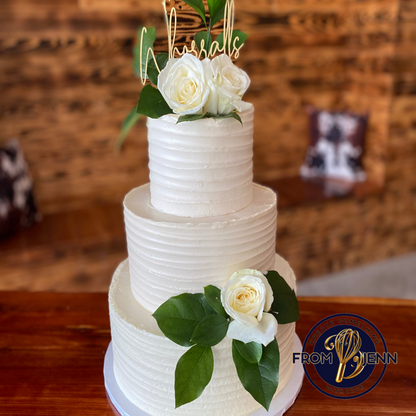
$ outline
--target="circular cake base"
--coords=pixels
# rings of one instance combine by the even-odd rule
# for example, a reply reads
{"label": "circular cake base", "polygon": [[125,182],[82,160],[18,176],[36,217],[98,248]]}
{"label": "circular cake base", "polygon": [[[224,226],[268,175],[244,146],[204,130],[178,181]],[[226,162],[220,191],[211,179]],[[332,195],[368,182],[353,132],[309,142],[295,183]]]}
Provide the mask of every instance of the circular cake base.
{"label": "circular cake base", "polygon": [[[302,365],[299,360],[294,365],[292,374],[290,380],[282,390],[273,400],[268,411],[263,408],[258,409],[246,416],[282,416],[294,403],[300,391],[303,381],[304,371]],[[104,365],[104,372],[105,386],[108,396],[116,409],[123,416],[150,416],[134,404],[126,397],[119,387],[116,380],[113,367],[113,354],[112,343],[110,342],[105,356]],[[294,347],[294,351],[302,351],[302,345],[298,336],[295,333]]]}

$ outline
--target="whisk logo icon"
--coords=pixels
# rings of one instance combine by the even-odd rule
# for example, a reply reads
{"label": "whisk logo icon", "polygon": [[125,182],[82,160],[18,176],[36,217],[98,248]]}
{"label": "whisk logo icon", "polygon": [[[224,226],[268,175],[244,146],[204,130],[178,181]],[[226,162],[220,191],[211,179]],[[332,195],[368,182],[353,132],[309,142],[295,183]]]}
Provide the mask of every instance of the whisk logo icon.
{"label": "whisk logo icon", "polygon": [[[337,335],[332,335],[325,340],[325,348],[332,351],[334,347],[339,359],[339,364],[335,380],[337,383],[341,383],[344,378],[344,375],[347,363],[352,359],[358,364],[351,375],[345,377],[345,379],[350,379],[359,375],[364,368],[364,354],[359,350],[362,344],[362,342],[358,331],[350,328],[341,330]],[[335,342],[330,342],[335,336]]]}
{"label": "whisk logo icon", "polygon": [[360,316],[352,314],[338,314],[327,317],[316,324],[309,332],[304,342],[302,352],[294,352],[293,357],[293,362],[300,359],[303,364],[307,378],[322,393],[333,398],[346,399],[357,398],[371,391],[381,380],[386,370],[388,364],[396,364],[398,360],[397,353],[388,352],[386,343],[380,331],[368,320]]}

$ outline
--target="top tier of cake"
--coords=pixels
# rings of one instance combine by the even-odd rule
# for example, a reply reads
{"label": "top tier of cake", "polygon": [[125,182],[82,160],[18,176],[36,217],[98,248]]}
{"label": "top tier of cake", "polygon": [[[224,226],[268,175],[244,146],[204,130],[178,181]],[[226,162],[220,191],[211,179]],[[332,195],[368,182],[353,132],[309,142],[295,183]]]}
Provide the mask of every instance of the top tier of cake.
{"label": "top tier of cake", "polygon": [[148,118],[149,166],[150,170],[151,202],[152,206],[161,212],[182,217],[208,217],[236,212],[248,206],[253,201],[253,175],[252,171],[253,143],[253,122],[254,108],[239,113],[243,124],[232,118],[221,119],[207,118],[190,122],[177,123],[178,115],[167,115],[157,119]]}

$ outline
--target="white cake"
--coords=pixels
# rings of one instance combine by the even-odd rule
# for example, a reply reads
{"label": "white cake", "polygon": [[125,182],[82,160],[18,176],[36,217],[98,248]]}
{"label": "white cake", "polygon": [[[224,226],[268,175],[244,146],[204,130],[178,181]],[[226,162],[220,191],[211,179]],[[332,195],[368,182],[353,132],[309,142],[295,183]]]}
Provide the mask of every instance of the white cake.
{"label": "white cake", "polygon": [[226,214],[238,211],[249,205],[253,199],[253,161],[253,121],[254,109],[252,107],[241,114],[242,126],[237,124],[235,120],[226,120],[204,119],[193,122],[176,124],[178,117],[174,115],[167,115],[159,119],[148,119],[149,162],[150,174],[151,203],[158,211],[183,217],[205,217]]}
{"label": "white cake", "polygon": [[254,185],[255,198],[251,204],[237,213],[205,218],[185,218],[160,213],[150,205],[149,185],[147,184],[130,192],[125,198],[124,209],[133,295],[139,303],[153,313],[162,303],[172,296],[186,292],[201,293],[205,285],[212,284],[223,287],[231,275],[237,270],[244,268],[252,268],[260,270],[270,270],[274,263],[276,232],[276,195],[270,189]]}
{"label": "white cake", "polygon": [[[214,372],[210,383],[198,399],[182,407],[175,409],[174,390],[174,374],[176,363],[186,349],[172,342],[162,334],[150,312],[137,302],[133,296],[130,286],[131,278],[127,259],[117,269],[112,282],[109,299],[114,357],[114,371],[119,386],[127,397],[140,408],[151,415],[164,416],[186,415],[191,416],[243,416],[261,407],[243,387],[237,375],[231,353],[231,340],[227,337],[219,344],[213,347],[214,357]],[[278,394],[287,383],[292,373],[292,357],[295,328],[295,323],[279,326],[277,336],[280,353],[280,365]],[[291,287],[295,288],[295,277],[287,262],[276,254],[273,268],[286,277]]]}
{"label": "white cake", "polygon": [[[119,386],[129,400],[150,415],[159,416],[175,415],[210,416],[243,416],[261,407],[243,387],[238,378],[232,357],[231,340],[227,337],[213,348],[214,368],[212,379],[200,397],[194,401],[175,409],[174,374],[178,359],[187,349],[176,344],[164,336],[151,314],[170,297],[186,292],[201,293],[206,285],[224,287],[231,275],[238,269],[277,270],[295,290],[295,277],[287,262],[275,254],[276,223],[277,209],[275,192],[252,183],[253,108],[242,114],[243,125],[232,119],[204,119],[175,125],[178,115],[169,115],[148,121],[150,168],[150,184],[134,189],[125,197],[124,208],[129,257],[116,271],[110,288],[109,299],[115,374]],[[277,339],[280,352],[280,363],[278,395],[291,376],[295,323],[278,326]]]}

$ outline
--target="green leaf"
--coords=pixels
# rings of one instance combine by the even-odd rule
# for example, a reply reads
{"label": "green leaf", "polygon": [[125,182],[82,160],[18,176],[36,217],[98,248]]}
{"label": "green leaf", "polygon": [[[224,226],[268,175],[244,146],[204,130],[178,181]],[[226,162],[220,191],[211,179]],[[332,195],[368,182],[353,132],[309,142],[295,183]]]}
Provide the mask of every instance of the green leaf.
{"label": "green leaf", "polygon": [[[143,33],[143,39],[142,58],[140,61],[140,50],[142,31],[143,27],[139,27],[136,37],[136,43],[133,49],[133,65],[134,73],[139,78],[141,73],[144,78],[147,59],[147,52],[149,48],[153,50],[153,45],[156,38],[156,31],[154,27],[150,27],[146,29],[147,33]],[[151,57],[149,53],[149,61]],[[145,79],[149,79],[148,75]]]}
{"label": "green leaf", "polygon": [[206,118],[206,115],[204,114],[191,114],[187,115],[183,115],[179,117],[177,123],[175,124],[178,124],[182,122],[199,120],[200,119]]}
{"label": "green leaf", "polygon": [[232,112],[227,115],[221,116],[216,118],[224,118],[224,119],[228,118],[232,118],[240,122],[241,126],[243,124],[241,118],[238,113],[234,112]]}
{"label": "green leaf", "polygon": [[238,376],[244,387],[252,396],[258,402],[268,411],[270,404],[277,389],[279,380],[279,373],[280,355],[278,345],[275,339],[263,349],[262,357],[259,363],[251,363],[244,358],[240,353],[236,345],[236,341],[233,339],[232,349],[232,353]]}
{"label": "green leaf", "polygon": [[197,345],[189,349],[178,361],[175,372],[175,407],[177,408],[198,398],[211,380],[214,367],[214,360],[212,350],[210,347],[205,347]]}
{"label": "green leaf", "polygon": [[261,344],[255,342],[245,343],[237,340],[233,340],[233,343],[242,357],[247,361],[254,364],[259,363],[262,357],[263,348]]}
{"label": "green leaf", "polygon": [[[200,52],[202,49],[202,39],[204,42],[204,48],[205,52],[201,54],[201,58],[206,58],[208,55],[210,47],[212,43],[212,36],[206,31],[200,31],[195,34],[195,41],[197,46]],[[207,38],[208,40],[208,46],[207,43]]]}
{"label": "green leaf", "polygon": [[196,10],[206,25],[205,11],[205,7],[202,0],[183,0],[184,2],[190,6],[195,10]]}
{"label": "green leaf", "polygon": [[[157,86],[157,83],[159,72],[154,61],[153,56],[149,61],[148,65],[147,72],[148,77],[153,84]],[[164,69],[169,59],[169,54],[165,52],[163,52],[155,56],[156,60],[156,62],[161,72]]]}
{"label": "green leaf", "polygon": [[267,271],[266,277],[273,291],[274,300],[271,309],[279,324],[285,324],[295,322],[299,319],[299,304],[295,293],[281,275],[276,271]]}
{"label": "green leaf", "polygon": [[194,294],[185,293],[178,296],[172,297],[160,306],[152,315],[157,321],[159,327],[166,337],[178,344],[184,346],[190,346],[195,344],[191,340],[193,334],[196,327],[201,320],[207,316],[215,313],[202,293]]}
{"label": "green leaf", "polygon": [[142,115],[137,113],[137,105],[136,105],[127,116],[124,120],[121,127],[121,130],[118,136],[116,141],[116,145],[115,145],[117,150],[120,150],[125,140],[131,129],[139,119]]}
{"label": "green leaf", "polygon": [[221,290],[215,286],[211,285],[207,285],[209,286],[204,287],[204,293],[206,298],[208,302],[215,311],[216,313],[221,315],[226,318],[230,318],[229,317],[224,308],[221,301]]}
{"label": "green leaf", "polygon": [[235,119],[241,123],[242,124],[243,124],[241,118],[238,113],[235,111],[225,115],[221,115],[215,114],[207,113],[206,117],[208,118],[223,119],[231,118]]}
{"label": "green leaf", "polygon": [[226,1],[227,0],[208,0],[208,5],[210,16],[210,26],[211,28],[219,21],[224,18],[224,12]]}
{"label": "green leaf", "polygon": [[[231,50],[233,49],[233,45],[236,37],[240,38],[236,41],[236,48],[239,48],[245,42],[247,38],[247,34],[238,30],[233,30],[232,35],[230,46]],[[216,37],[215,41],[218,42],[218,47],[219,49],[223,48],[223,44],[224,40],[223,32],[222,32]],[[228,50],[228,46],[227,44],[226,50]]]}
{"label": "green leaf", "polygon": [[176,124],[187,121],[193,121],[208,118],[222,119],[233,118],[240,122],[242,124],[243,124],[241,119],[238,113],[234,112],[233,112],[226,115],[222,115],[210,113],[200,114],[193,114],[180,116]]}
{"label": "green leaf", "polygon": [[204,346],[214,346],[223,340],[227,333],[229,322],[226,318],[221,315],[216,314],[212,315],[209,315],[202,319],[200,323],[196,327],[192,336],[191,342]]}
{"label": "green leaf", "polygon": [[172,114],[173,112],[164,99],[162,95],[159,90],[155,88],[150,85],[147,85],[142,89],[137,106],[137,113],[145,115],[151,118],[158,118],[166,114]]}

